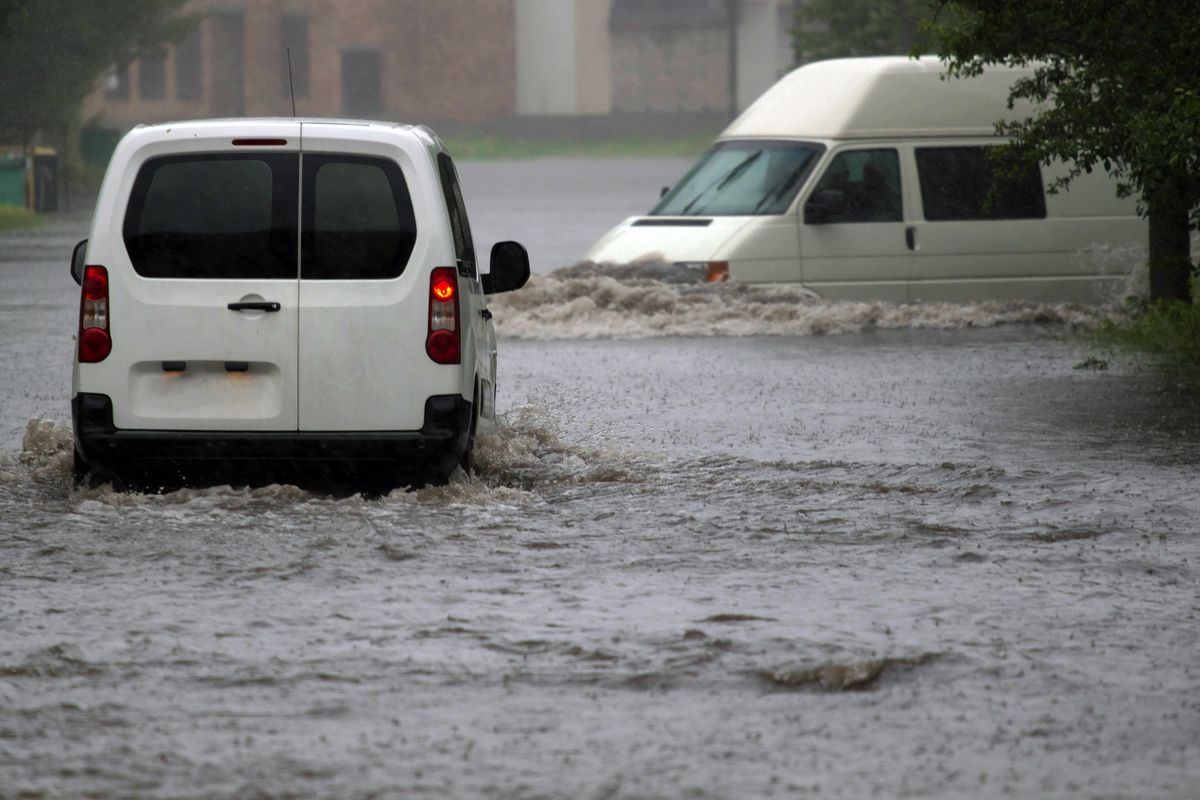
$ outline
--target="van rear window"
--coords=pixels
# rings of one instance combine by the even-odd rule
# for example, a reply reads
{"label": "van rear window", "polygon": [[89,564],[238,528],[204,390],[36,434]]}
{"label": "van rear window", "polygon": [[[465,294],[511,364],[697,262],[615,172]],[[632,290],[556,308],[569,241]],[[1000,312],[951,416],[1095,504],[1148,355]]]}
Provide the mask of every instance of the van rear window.
{"label": "van rear window", "polygon": [[302,261],[301,278],[308,280],[354,280],[395,278],[404,271],[415,244],[416,224],[412,203],[402,171],[397,163],[387,159],[331,154],[306,154],[304,158]]}
{"label": "van rear window", "polygon": [[202,154],[149,159],[138,172],[124,220],[123,236],[134,270],[143,277],[203,279],[294,279],[297,274],[297,216],[298,154]]}
{"label": "van rear window", "polygon": [[931,221],[1030,219],[1044,218],[1046,214],[1045,196],[1039,168],[1036,164],[1027,166],[1020,174],[1010,175],[992,159],[993,146],[963,146],[959,147],[917,147],[915,153],[925,219]]}

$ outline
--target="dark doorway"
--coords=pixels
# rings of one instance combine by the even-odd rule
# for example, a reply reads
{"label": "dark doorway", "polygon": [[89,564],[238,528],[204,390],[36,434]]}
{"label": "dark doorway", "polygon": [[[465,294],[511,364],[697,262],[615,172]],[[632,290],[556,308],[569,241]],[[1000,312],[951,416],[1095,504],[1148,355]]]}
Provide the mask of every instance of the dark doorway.
{"label": "dark doorway", "polygon": [[212,52],[213,72],[212,113],[221,116],[239,116],[245,114],[244,79],[244,18],[242,12],[222,12],[213,15],[213,35]]}
{"label": "dark doorway", "polygon": [[348,116],[361,117],[376,115],[382,110],[381,91],[381,62],[380,51],[373,49],[356,49],[342,51],[342,99],[343,113]]}

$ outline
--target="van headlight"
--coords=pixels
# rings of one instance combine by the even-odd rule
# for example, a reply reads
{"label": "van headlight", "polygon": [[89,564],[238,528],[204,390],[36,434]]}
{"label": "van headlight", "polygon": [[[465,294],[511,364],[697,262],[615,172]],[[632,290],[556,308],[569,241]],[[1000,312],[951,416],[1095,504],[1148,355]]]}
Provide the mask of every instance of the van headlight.
{"label": "van headlight", "polygon": [[674,266],[685,268],[703,275],[706,282],[725,282],[729,280],[729,261],[705,261],[703,262],[674,262]]}

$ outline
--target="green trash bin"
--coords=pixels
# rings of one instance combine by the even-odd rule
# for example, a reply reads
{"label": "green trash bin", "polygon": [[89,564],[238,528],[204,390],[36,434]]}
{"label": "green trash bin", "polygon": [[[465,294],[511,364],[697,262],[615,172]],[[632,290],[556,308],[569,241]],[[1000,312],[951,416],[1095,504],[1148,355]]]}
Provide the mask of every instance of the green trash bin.
{"label": "green trash bin", "polygon": [[38,213],[50,213],[58,210],[58,156],[55,150],[48,148],[37,148],[32,155],[33,181],[33,189],[32,210]]}
{"label": "green trash bin", "polygon": [[13,206],[24,208],[27,204],[26,189],[26,160],[23,154],[19,152],[0,152],[0,205]]}

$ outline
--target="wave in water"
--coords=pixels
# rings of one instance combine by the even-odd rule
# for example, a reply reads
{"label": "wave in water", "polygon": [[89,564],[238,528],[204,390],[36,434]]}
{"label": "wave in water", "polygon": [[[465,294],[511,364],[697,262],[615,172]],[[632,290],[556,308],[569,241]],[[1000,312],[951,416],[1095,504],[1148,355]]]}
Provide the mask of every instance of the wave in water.
{"label": "wave in water", "polygon": [[19,494],[32,490],[53,499],[100,503],[112,507],[140,506],[153,496],[153,502],[169,505],[199,503],[231,508],[277,503],[391,504],[470,505],[519,504],[537,499],[539,489],[567,484],[635,481],[636,470],[632,465],[598,445],[568,443],[559,436],[551,404],[519,406],[493,424],[485,423],[476,442],[474,474],[469,475],[457,470],[447,485],[395,490],[383,498],[329,497],[292,486],[278,485],[250,489],[225,486],[178,490],[154,496],[114,491],[109,484],[85,489],[73,488],[73,434],[70,426],[46,419],[31,419],[27,424],[20,453],[0,453],[0,484]]}
{"label": "wave in water", "polygon": [[667,336],[707,337],[728,336],[803,336],[853,332],[874,328],[923,328],[950,329],[1028,323],[1091,327],[1112,316],[1116,307],[1010,301],[947,303],[829,302],[800,286],[727,283],[708,284],[697,271],[670,264],[604,265],[585,263],[546,275],[534,275],[523,290],[491,299],[499,336],[512,339],[631,339]]}

